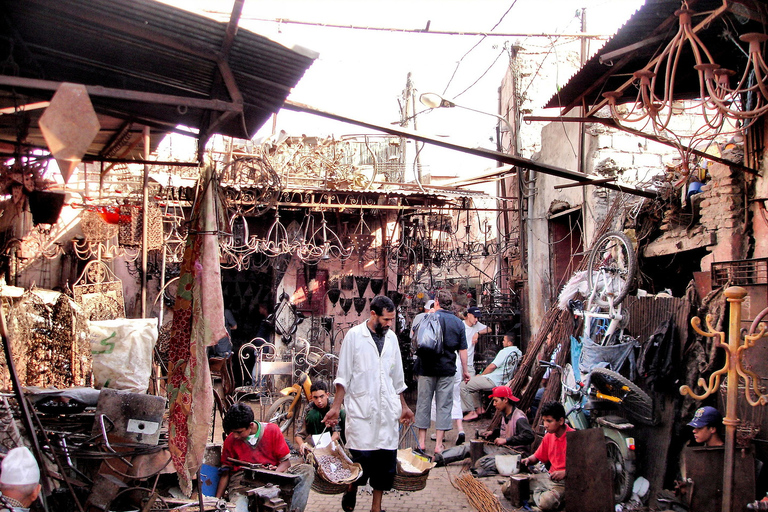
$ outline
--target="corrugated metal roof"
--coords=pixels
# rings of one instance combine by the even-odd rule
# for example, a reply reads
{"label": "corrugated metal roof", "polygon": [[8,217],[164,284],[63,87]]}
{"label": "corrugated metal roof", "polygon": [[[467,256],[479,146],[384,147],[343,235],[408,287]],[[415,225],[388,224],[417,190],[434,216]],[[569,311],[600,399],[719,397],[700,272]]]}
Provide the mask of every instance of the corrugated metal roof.
{"label": "corrugated metal roof", "polygon": [[[0,0],[0,62],[4,61],[0,74],[58,82],[72,82],[126,90],[231,102],[216,60],[225,41],[227,24],[150,0]],[[226,58],[244,102],[244,116],[234,116],[219,126],[214,132],[248,139],[279,108],[317,55],[307,51],[295,51],[247,30],[238,29]],[[91,99],[98,113],[124,120],[143,122],[160,131],[182,125],[204,130],[211,110],[99,97],[92,94]],[[53,92],[15,87],[24,102],[31,98],[49,99]],[[12,106],[21,98],[9,94],[0,94],[0,107]],[[9,121],[0,117],[0,129],[6,128],[3,139],[8,139]],[[0,90],[10,91],[12,87],[2,86]]]}
{"label": "corrugated metal roof", "polygon": [[[617,32],[546,104],[545,108],[563,107],[570,108],[581,105],[582,99],[589,107],[601,101],[603,92],[614,91],[631,77],[633,72],[643,68],[653,56],[660,52],[677,32],[679,25],[674,12],[681,8],[681,0],[646,0],[646,2]],[[735,1],[730,3],[729,12],[721,19],[714,21],[697,34],[712,54],[715,62],[725,67],[741,72],[746,61],[743,51],[733,41],[741,34],[749,32],[764,32],[764,27],[757,20],[761,16],[757,9],[765,10],[765,1],[750,2]],[[681,56],[675,81],[675,90],[681,99],[699,96],[698,73],[692,68],[693,62],[692,55],[688,52]],[[723,5],[723,0],[688,0],[688,7],[697,13],[693,18],[694,27],[707,14]],[[635,49],[623,57],[616,57],[612,62],[600,63],[600,56],[629,46],[655,36],[660,36],[659,40]],[[636,89],[630,86],[619,102],[634,101],[636,94]]]}

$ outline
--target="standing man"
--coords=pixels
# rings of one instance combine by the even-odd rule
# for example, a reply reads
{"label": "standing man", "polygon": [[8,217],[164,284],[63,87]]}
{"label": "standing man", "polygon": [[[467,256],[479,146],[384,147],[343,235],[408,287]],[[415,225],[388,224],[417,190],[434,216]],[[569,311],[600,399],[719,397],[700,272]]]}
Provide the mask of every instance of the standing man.
{"label": "standing man", "polygon": [[482,374],[471,378],[461,386],[460,390],[463,410],[466,414],[462,420],[471,421],[476,419],[485,412],[482,403],[480,393],[489,391],[498,386],[506,385],[513,375],[522,357],[520,350],[514,346],[515,334],[509,331],[503,338],[503,348],[498,353],[491,364],[486,367]]}
{"label": "standing man", "polygon": [[398,431],[398,421],[406,426],[412,423],[414,415],[406,403],[402,394],[407,388],[405,383],[400,349],[396,335],[390,329],[395,318],[395,305],[387,296],[377,296],[370,303],[370,319],[348,330],[341,347],[337,377],[335,381],[335,400],[323,421],[327,426],[332,427],[338,423],[342,404],[345,404],[346,417],[345,433],[349,450],[353,461],[361,464],[364,475],[342,496],[342,509],[346,512],[352,512],[356,506],[357,487],[369,481],[373,491],[371,512],[381,512],[383,492],[392,488],[396,469],[396,456],[399,438]]}
{"label": "standing man", "polygon": [[491,329],[479,321],[482,317],[482,313],[479,307],[474,306],[467,309],[464,320],[467,345],[467,364],[469,372],[471,376],[475,375],[474,363],[475,347],[478,341],[480,335],[489,332]]}
{"label": "standing man", "polygon": [[423,310],[418,313],[414,318],[412,322],[411,329],[411,338],[415,351],[416,342],[416,338],[418,331],[418,326],[422,319],[429,313],[434,312],[434,300],[429,300],[423,305]]}
{"label": "standing man", "polygon": [[430,413],[431,403],[434,395],[436,408],[436,436],[435,453],[440,453],[444,448],[443,442],[445,431],[451,430],[451,411],[453,403],[453,394],[454,376],[457,370],[456,356],[458,351],[464,382],[470,379],[467,366],[467,345],[463,321],[446,309],[450,307],[453,301],[451,292],[447,290],[439,290],[436,296],[434,307],[439,319],[442,332],[442,352],[427,356],[419,356],[417,362],[419,378],[416,418],[415,425],[419,429],[418,440],[420,449],[424,450],[426,443],[426,432],[430,425]]}

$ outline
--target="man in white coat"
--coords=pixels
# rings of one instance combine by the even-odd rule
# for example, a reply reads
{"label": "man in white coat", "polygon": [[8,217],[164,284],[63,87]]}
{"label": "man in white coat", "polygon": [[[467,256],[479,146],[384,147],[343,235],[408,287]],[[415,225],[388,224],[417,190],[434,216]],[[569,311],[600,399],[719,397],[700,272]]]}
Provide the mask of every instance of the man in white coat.
{"label": "man in white coat", "polygon": [[370,303],[370,319],[349,330],[342,343],[337,376],[335,380],[335,397],[333,405],[323,420],[330,428],[337,423],[342,403],[346,411],[346,445],[352,455],[353,461],[360,463],[364,474],[342,498],[342,509],[346,512],[354,511],[358,485],[364,485],[368,480],[373,490],[371,512],[381,512],[381,504],[384,491],[392,489],[396,468],[396,455],[399,438],[398,431],[398,421],[407,426],[413,422],[414,414],[407,405],[402,394],[406,389],[400,349],[396,335],[390,329],[395,318],[395,305],[387,296],[377,296]]}

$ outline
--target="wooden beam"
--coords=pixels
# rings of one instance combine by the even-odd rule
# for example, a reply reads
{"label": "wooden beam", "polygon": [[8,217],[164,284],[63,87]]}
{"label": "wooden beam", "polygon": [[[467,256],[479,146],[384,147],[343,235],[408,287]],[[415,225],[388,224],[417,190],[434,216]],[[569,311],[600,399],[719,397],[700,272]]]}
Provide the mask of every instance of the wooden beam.
{"label": "wooden beam", "polygon": [[538,116],[525,116],[523,120],[534,122],[567,122],[596,123],[615,128],[624,132],[687,152],[708,160],[726,165],[738,170],[751,174],[760,176],[760,172],[756,170],[739,163],[735,162],[686,146],[681,145],[660,136],[643,132],[617,123],[613,118],[600,118],[592,116],[582,117],[560,117]]}
{"label": "wooden beam", "polygon": [[616,181],[617,177],[612,177],[608,178],[598,179],[592,181],[591,183],[582,183],[578,182],[559,185],[555,185],[553,188],[557,190],[562,189],[576,187],[580,186],[595,185],[603,184],[611,182]]}
{"label": "wooden beam", "polygon": [[[89,95],[93,96],[142,102],[153,104],[159,104],[197,108],[216,111],[241,111],[243,107],[235,103],[212,99],[205,99],[128,90],[88,85],[83,84]],[[26,78],[4,75],[0,75],[0,85],[5,86],[42,90],[57,91],[62,82]]]}
{"label": "wooden beam", "polygon": [[656,43],[665,39],[666,35],[657,35],[645,39],[614,51],[607,52],[599,56],[599,60],[600,64],[605,64],[611,62],[616,58],[633,52],[648,45]]}

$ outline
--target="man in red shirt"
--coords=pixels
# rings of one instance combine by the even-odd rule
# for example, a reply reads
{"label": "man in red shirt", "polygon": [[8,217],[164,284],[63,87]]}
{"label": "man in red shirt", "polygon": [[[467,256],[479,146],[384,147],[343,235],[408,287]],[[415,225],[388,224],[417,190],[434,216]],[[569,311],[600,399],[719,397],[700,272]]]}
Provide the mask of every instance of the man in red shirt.
{"label": "man in red shirt", "polygon": [[530,480],[533,499],[537,506],[543,511],[552,511],[559,510],[563,505],[565,488],[567,432],[574,430],[565,423],[565,411],[561,403],[555,402],[548,402],[542,406],[541,417],[547,433],[545,435],[540,445],[534,454],[522,460],[520,464],[527,465],[535,464],[539,461],[550,464],[549,472],[536,475]]}
{"label": "man in red shirt", "polygon": [[242,469],[234,460],[263,465],[265,469],[296,474],[300,476],[299,482],[294,488],[289,510],[303,512],[306,505],[315,470],[308,464],[301,464],[291,467],[290,458],[290,450],[278,426],[272,423],[254,422],[253,410],[247,404],[236,403],[228,410],[223,420],[223,428],[228,434],[222,448],[220,479],[215,497],[221,497],[229,487],[229,500],[236,504],[236,512],[248,512],[248,503],[244,488],[240,483],[241,474],[236,474],[239,478],[233,478],[232,472]]}

